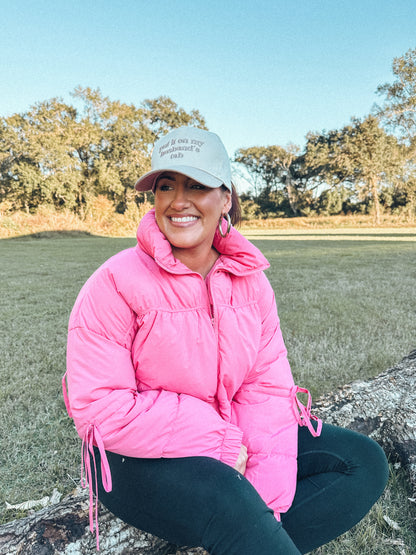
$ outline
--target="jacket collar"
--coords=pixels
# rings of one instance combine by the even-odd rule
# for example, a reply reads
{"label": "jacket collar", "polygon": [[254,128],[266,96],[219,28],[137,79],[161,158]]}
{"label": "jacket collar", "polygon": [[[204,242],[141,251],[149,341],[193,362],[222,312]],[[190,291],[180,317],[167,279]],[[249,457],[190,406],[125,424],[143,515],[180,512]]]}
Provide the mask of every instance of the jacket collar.
{"label": "jacket collar", "polygon": [[[267,260],[257,248],[232,227],[227,237],[222,238],[217,230],[214,237],[213,245],[221,255],[217,263],[217,268],[221,268],[237,276],[242,276],[266,269],[270,266]],[[137,231],[137,239],[139,248],[154,259],[157,264],[171,273],[177,274],[194,273],[173,256],[170,244],[159,228],[156,222],[154,208],[142,218]]]}

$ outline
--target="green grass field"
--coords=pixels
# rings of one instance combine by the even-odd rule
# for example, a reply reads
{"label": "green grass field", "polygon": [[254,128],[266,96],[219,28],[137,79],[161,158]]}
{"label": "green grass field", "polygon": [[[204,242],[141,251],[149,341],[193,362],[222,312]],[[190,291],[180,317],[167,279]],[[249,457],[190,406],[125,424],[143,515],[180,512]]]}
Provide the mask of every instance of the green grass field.
{"label": "green grass field", "polygon": [[[247,230],[247,234],[271,262],[268,276],[276,292],[282,327],[296,381],[311,390],[315,398],[351,380],[373,376],[391,366],[416,347],[416,229],[326,230],[304,232],[299,230]],[[0,523],[22,515],[4,510],[5,502],[16,503],[50,494],[54,487],[66,494],[79,483],[80,444],[72,423],[67,417],[61,393],[60,381],[65,369],[65,349],[67,321],[79,289],[92,272],[109,256],[135,243],[134,238],[107,238],[84,235],[52,234],[35,238],[31,236],[0,240],[1,280],[0,313],[0,421],[2,425],[0,459]],[[408,554],[416,552],[415,507],[406,499],[410,495],[402,472],[393,469],[389,489],[370,514],[356,529],[316,552],[320,554]],[[385,514],[399,524],[401,530],[394,530],[382,519]]]}

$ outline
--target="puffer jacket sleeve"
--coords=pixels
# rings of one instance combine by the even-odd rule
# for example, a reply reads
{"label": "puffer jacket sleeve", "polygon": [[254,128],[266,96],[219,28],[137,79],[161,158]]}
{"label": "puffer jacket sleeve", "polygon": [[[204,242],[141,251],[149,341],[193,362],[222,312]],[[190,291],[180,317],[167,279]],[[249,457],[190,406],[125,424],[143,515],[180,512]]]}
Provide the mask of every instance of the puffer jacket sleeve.
{"label": "puffer jacket sleeve", "polygon": [[243,432],[234,424],[225,422],[211,405],[198,398],[163,390],[138,392],[131,355],[132,342],[137,331],[136,316],[116,287],[110,271],[104,268],[96,272],[81,291],[70,317],[67,351],[68,406],[80,437],[85,439],[90,429],[94,429],[94,438],[99,437],[105,449],[128,456],[150,458],[196,456],[210,456],[233,466],[239,454]]}
{"label": "puffer jacket sleeve", "polygon": [[287,511],[292,502],[296,487],[297,461],[297,435],[299,419],[296,409],[296,390],[287,358],[287,353],[281,333],[274,294],[266,277],[262,274],[259,300],[258,300],[262,323],[261,341],[256,362],[243,384],[235,396],[233,402],[233,422],[244,431],[243,442],[248,448],[248,461],[245,476],[253,484],[268,506],[274,510],[277,518],[281,512]]}

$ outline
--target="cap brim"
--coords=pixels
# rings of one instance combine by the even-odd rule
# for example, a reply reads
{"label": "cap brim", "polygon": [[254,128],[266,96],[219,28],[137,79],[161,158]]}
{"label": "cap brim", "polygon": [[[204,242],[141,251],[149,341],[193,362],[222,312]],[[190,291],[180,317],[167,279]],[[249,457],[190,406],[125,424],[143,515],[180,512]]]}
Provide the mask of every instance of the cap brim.
{"label": "cap brim", "polygon": [[202,170],[187,166],[179,166],[171,165],[171,166],[153,170],[143,175],[135,184],[135,189],[139,191],[144,191],[153,190],[155,182],[158,176],[166,172],[176,172],[184,175],[210,188],[216,188],[220,187],[224,184],[228,188],[230,188],[228,184],[224,183],[216,177]]}

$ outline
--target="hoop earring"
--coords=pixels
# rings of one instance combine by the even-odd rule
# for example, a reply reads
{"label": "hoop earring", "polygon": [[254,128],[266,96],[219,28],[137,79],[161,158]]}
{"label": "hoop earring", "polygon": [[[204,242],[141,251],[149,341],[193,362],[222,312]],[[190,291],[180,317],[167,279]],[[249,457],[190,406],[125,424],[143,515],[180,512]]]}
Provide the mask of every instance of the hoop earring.
{"label": "hoop earring", "polygon": [[[223,238],[227,237],[231,229],[231,224],[232,226],[231,219],[228,212],[224,214],[221,214],[218,225],[218,230],[222,238]],[[222,222],[224,218],[227,220],[227,229],[225,234],[223,233],[222,226]]]}

